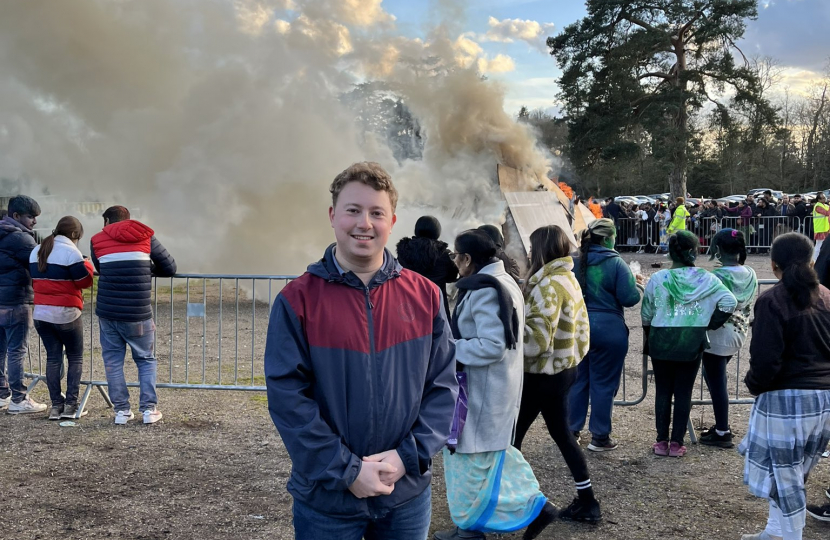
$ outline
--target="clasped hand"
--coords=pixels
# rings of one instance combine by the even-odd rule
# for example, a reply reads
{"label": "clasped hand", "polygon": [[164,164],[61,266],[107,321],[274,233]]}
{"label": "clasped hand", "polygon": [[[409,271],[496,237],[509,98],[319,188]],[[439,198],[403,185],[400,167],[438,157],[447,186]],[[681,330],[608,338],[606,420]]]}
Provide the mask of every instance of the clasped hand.
{"label": "clasped hand", "polygon": [[394,489],[394,484],[405,475],[405,467],[396,449],[362,458],[362,466],[357,478],[348,489],[358,498],[365,498],[391,494]]}

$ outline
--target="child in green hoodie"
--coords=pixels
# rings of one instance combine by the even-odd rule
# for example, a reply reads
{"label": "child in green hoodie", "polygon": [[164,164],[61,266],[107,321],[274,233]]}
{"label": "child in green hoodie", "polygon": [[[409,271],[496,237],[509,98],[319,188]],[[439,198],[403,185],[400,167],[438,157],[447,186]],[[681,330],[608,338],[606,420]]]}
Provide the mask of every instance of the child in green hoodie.
{"label": "child in green hoodie", "polygon": [[737,307],[722,328],[706,332],[711,346],[702,354],[703,373],[713,404],[715,419],[715,425],[702,433],[700,440],[701,444],[726,448],[733,448],[732,435],[729,425],[729,400],[727,386],[726,366],[732,356],[738,353],[745,342],[749,331],[749,323],[752,305],[758,290],[758,281],[754,269],[744,265],[747,255],[745,240],[743,233],[737,230],[727,228],[720,231],[712,238],[711,258],[718,260],[721,266],[711,271],[737,299]]}
{"label": "child in green hoodie", "polygon": [[[644,353],[651,356],[656,386],[655,411],[657,438],[653,448],[655,455],[681,457],[687,449],[683,444],[690,412],[692,391],[707,341],[706,334],[707,328],[717,328],[724,324],[736,307],[737,301],[719,279],[705,270],[694,267],[699,247],[697,236],[687,231],[680,231],[669,238],[669,255],[673,263],[671,268],[655,273],[648,282],[642,303],[641,315],[644,332]],[[672,419],[672,398],[674,398],[674,418]],[[672,428],[669,436],[670,422]]]}

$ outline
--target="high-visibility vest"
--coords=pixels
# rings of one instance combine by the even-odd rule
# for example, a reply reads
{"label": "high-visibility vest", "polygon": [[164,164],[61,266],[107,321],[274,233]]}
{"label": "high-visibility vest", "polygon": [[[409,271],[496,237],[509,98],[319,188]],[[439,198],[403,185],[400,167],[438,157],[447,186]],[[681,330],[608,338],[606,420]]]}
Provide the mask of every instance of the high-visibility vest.
{"label": "high-visibility vest", "polygon": [[677,207],[675,211],[674,216],[668,228],[668,232],[672,234],[677,231],[686,229],[686,218],[690,215],[686,207],[682,205]]}
{"label": "high-visibility vest", "polygon": [[813,225],[814,233],[825,233],[830,232],[830,218],[827,216],[817,212],[818,207],[826,211],[830,211],[830,206],[820,202],[816,202],[813,209]]}

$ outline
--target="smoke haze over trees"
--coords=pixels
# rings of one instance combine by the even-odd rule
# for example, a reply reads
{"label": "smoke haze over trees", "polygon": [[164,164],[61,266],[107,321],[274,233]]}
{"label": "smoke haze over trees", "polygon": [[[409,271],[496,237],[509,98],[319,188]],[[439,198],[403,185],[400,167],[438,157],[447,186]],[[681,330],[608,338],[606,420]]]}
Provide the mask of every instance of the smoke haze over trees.
{"label": "smoke haze over trees", "polygon": [[[79,0],[60,2],[9,0],[0,5],[0,178],[24,180],[34,196],[46,189],[67,200],[118,203],[138,210],[188,272],[290,273],[302,271],[333,239],[326,211],[330,202],[329,183],[344,167],[361,160],[377,160],[391,172],[401,195],[395,235],[410,235],[416,218],[427,209],[442,219],[446,235],[483,223],[501,223],[505,207],[494,180],[497,162],[547,175],[553,163],[528,126],[516,123],[504,110],[504,87],[481,76],[509,64],[507,57],[491,57],[458,30],[456,2],[444,2],[425,38],[402,36],[379,0],[143,0],[139,1]],[[91,234],[101,226],[98,217],[86,227]]]}

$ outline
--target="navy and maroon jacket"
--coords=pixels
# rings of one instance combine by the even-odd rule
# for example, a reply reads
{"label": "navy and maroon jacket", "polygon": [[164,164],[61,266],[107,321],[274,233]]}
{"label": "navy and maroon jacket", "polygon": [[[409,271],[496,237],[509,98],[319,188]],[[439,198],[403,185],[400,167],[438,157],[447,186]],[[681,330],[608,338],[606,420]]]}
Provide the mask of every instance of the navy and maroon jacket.
{"label": "navy and maroon jacket", "polygon": [[[424,277],[402,268],[387,250],[384,265],[367,286],[352,272],[339,273],[330,245],[321,261],[311,265],[305,274],[288,284],[276,298],[269,323],[265,354],[265,373],[270,414],[294,464],[287,489],[297,499],[326,515],[349,517],[372,517],[386,509],[397,507],[420,495],[431,481],[431,458],[447,444],[457,393],[455,373],[455,349],[439,289]],[[407,472],[396,484],[392,495],[358,499],[348,489],[359,474],[362,457],[394,449],[398,451]]]}
{"label": "navy and maroon jacket", "polygon": [[46,271],[41,272],[38,267],[38,255],[42,246],[37,246],[31,253],[29,261],[34,291],[34,304],[41,305],[72,307],[83,309],[82,289],[90,287],[93,283],[93,264],[84,258],[73,242],[65,236],[59,235],[54,237],[54,245],[47,259]]}
{"label": "navy and maroon jacket", "polygon": [[102,231],[91,238],[91,258],[100,275],[97,288],[96,313],[99,318],[127,322],[138,322],[151,319],[153,315],[151,303],[152,291],[152,276],[166,277],[173,276],[176,272],[176,264],[173,258],[154,236],[154,231],[149,227],[135,220],[126,220],[106,225]]}

